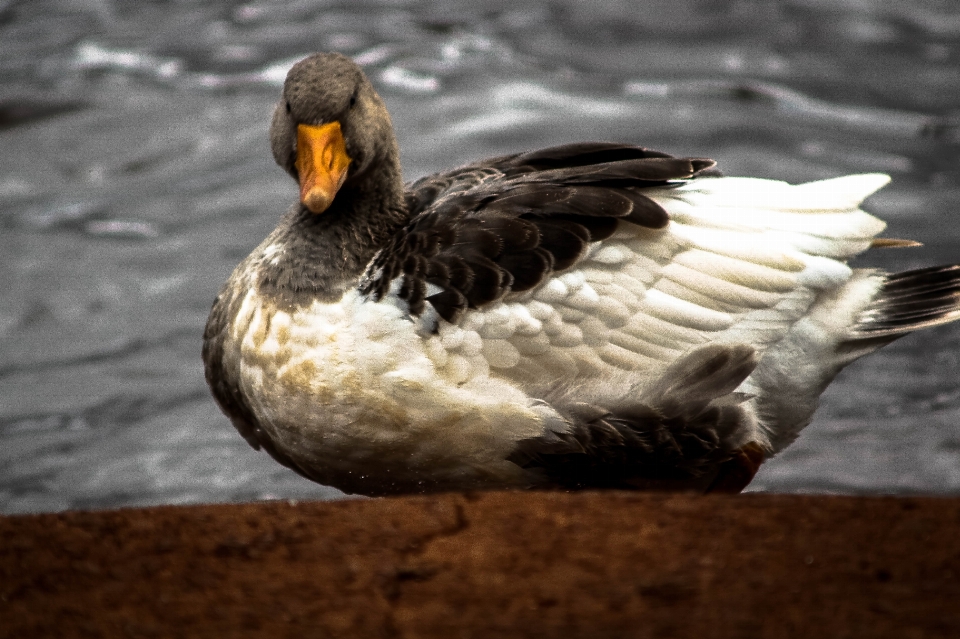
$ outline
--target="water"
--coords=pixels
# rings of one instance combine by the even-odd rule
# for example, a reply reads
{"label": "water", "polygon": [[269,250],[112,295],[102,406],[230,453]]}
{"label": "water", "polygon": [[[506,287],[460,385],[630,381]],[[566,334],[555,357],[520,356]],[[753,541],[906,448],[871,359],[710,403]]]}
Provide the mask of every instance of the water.
{"label": "water", "polygon": [[[336,49],[360,59],[394,114],[407,179],[484,156],[579,139],[625,140],[679,154],[714,157],[726,173],[800,181],[865,171],[889,171],[895,181],[867,204],[891,223],[888,235],[922,240],[924,249],[879,252],[860,263],[900,269],[960,260],[960,13],[952,2],[816,1],[765,2],[700,0],[519,2],[404,1],[112,3],[107,0],[0,2],[0,456],[0,513],[174,503],[222,502],[272,498],[335,498],[339,492],[307,482],[246,445],[216,408],[205,387],[199,354],[202,329],[215,292],[237,262],[268,233],[297,190],[270,158],[266,137],[269,113],[289,64],[312,51]],[[795,445],[763,468],[752,488],[777,492],[960,493],[960,323],[906,338],[845,371],[828,392],[817,417]]]}

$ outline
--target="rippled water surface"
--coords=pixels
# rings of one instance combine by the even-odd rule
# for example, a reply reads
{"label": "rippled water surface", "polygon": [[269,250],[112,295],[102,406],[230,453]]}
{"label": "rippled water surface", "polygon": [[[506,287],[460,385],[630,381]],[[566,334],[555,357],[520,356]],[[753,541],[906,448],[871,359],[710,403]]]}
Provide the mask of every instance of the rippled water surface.
{"label": "rippled water surface", "polygon": [[[267,234],[297,191],[270,157],[266,137],[268,117],[287,67],[315,50],[340,50],[360,60],[392,110],[408,179],[487,155],[580,139],[626,140],[674,153],[714,157],[726,173],[800,181],[865,171],[889,172],[895,181],[867,204],[891,223],[888,235],[922,240],[923,249],[880,252],[860,263],[899,269],[960,260],[960,14],[954,2],[793,0],[781,2],[690,0],[558,2],[454,1],[144,2],[0,2],[0,512],[282,498],[333,498],[340,493],[305,481],[247,446],[217,409],[205,388],[199,354],[202,330],[211,300],[236,263]],[[960,493],[960,323],[908,337],[847,369],[829,390],[815,420],[794,446],[762,468],[753,488],[771,491]]]}

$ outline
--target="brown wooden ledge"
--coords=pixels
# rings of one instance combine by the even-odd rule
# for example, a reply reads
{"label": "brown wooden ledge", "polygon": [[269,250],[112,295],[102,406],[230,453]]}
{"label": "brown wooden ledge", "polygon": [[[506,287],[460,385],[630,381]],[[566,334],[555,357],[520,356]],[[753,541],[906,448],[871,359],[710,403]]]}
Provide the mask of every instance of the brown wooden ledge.
{"label": "brown wooden ledge", "polygon": [[487,493],[333,502],[167,507],[0,518],[0,637],[90,636],[177,637],[604,637],[960,637],[960,499],[748,495],[699,497],[680,495],[609,493]]}

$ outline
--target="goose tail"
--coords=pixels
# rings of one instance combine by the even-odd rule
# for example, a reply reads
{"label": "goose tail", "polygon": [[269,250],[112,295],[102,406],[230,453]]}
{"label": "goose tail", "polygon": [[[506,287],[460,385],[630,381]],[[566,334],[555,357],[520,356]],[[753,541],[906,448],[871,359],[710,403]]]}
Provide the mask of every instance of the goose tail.
{"label": "goose tail", "polygon": [[859,315],[855,324],[850,328],[851,341],[883,339],[893,340],[915,330],[941,325],[960,319],[960,263],[913,270],[887,275],[871,302]]}

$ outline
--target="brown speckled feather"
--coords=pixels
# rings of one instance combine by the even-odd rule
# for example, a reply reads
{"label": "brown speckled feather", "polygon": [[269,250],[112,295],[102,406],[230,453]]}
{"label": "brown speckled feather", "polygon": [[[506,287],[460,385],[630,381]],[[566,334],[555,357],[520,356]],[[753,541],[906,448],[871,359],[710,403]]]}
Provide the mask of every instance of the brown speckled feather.
{"label": "brown speckled feather", "polygon": [[261,428],[246,398],[240,388],[238,367],[232,362],[225,358],[224,345],[225,334],[229,329],[231,320],[236,316],[241,301],[225,287],[215,300],[203,336],[202,356],[205,363],[205,377],[214,397],[221,409],[229,418],[237,430],[254,449],[264,449],[278,462],[302,475],[307,476],[288,456],[279,450]]}

